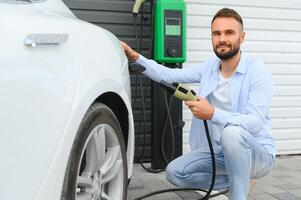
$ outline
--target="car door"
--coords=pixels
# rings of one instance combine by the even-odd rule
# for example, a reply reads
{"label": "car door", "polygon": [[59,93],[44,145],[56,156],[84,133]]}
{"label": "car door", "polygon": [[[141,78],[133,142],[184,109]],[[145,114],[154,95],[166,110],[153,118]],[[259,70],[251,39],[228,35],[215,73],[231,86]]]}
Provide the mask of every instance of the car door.
{"label": "car door", "polygon": [[79,64],[74,56],[76,49],[76,43],[72,42],[76,24],[72,18],[64,17],[46,10],[37,4],[14,4],[0,3],[0,38],[2,38],[0,56],[0,120],[1,126],[0,155],[2,163],[0,169],[0,199],[34,199],[36,193],[40,187],[58,147],[72,107],[79,75]]}

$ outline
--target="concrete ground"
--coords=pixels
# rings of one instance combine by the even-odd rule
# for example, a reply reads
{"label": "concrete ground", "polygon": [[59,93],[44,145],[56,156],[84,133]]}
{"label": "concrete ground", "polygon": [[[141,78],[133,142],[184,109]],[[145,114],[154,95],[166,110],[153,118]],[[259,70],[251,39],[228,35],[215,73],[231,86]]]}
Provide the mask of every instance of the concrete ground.
{"label": "concrete ground", "polygon": [[[270,174],[260,179],[256,180],[254,189],[250,192],[248,200],[301,200],[301,155],[297,156],[281,156],[277,157],[275,166]],[[137,164],[134,168],[133,176],[128,190],[128,200],[133,200],[138,197],[153,191],[170,188],[175,188],[165,178],[165,171],[158,174],[152,174],[145,171],[141,166]],[[163,194],[154,196],[146,198],[146,200],[191,200],[195,200],[201,198],[200,194],[196,192],[170,192]],[[224,200],[228,199],[229,194],[226,194],[226,196],[221,196],[210,199],[217,200]]]}

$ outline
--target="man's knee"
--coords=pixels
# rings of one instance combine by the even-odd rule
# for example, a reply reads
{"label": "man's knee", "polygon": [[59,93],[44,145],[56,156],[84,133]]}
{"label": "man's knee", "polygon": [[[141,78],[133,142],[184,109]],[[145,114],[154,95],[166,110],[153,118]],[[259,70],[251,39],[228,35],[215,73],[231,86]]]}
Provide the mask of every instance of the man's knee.
{"label": "man's knee", "polygon": [[178,167],[180,166],[174,161],[170,162],[172,163],[169,163],[166,169],[166,179],[173,184],[177,186],[181,185],[180,184],[179,182],[184,179],[185,174],[184,176],[183,169]]}
{"label": "man's knee", "polygon": [[240,127],[238,126],[229,126],[225,128],[224,128],[222,132],[221,139],[221,143],[224,149],[227,148],[233,147],[234,149],[237,145],[238,146],[242,144],[245,144],[245,137],[246,131]]}

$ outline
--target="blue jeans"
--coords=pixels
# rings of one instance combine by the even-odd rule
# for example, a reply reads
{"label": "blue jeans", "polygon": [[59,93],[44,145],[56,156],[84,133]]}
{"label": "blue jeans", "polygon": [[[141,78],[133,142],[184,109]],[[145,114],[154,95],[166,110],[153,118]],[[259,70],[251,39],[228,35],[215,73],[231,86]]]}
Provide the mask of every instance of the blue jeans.
{"label": "blue jeans", "polygon": [[[250,133],[238,126],[229,126],[223,129],[220,145],[214,147],[215,151],[216,169],[216,177],[214,189],[217,190],[225,189],[229,188],[231,192],[231,200],[247,200],[248,188],[250,179],[259,178],[269,173],[273,167],[274,161],[274,157],[262,147]],[[167,166],[166,173],[166,178],[175,185],[181,187],[193,187],[207,189],[210,187],[212,174],[212,166],[210,153],[207,150],[197,149],[174,160]]]}

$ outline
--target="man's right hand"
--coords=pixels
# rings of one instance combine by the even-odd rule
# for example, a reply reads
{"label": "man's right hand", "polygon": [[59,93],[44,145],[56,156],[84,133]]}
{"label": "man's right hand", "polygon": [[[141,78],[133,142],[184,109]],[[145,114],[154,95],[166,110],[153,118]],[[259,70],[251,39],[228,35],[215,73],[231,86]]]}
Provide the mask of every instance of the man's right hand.
{"label": "man's right hand", "polygon": [[121,46],[123,49],[125,53],[129,60],[134,61],[135,61],[139,58],[139,54],[135,51],[129,46],[125,43],[126,42],[121,41],[120,40]]}

